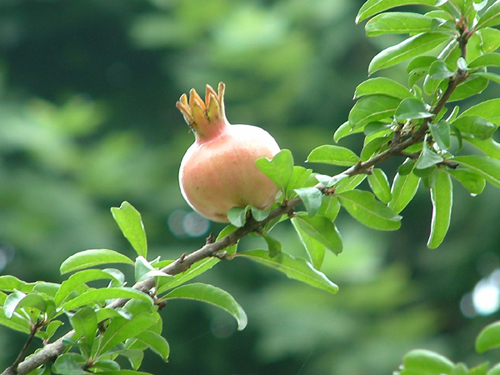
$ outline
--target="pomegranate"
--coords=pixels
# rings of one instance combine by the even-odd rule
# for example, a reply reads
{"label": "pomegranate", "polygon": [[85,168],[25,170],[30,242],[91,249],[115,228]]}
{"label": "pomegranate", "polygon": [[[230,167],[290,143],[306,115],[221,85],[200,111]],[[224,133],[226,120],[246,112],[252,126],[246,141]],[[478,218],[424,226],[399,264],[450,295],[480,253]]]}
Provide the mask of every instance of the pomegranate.
{"label": "pomegranate", "polygon": [[195,141],[189,148],[182,159],[179,175],[179,179],[182,195],[190,206],[199,213],[209,219],[218,222],[228,222],[227,213],[233,207],[245,207],[249,205],[262,209],[268,209],[279,197],[279,189],[256,165],[256,160],[263,157],[271,158],[281,150],[274,138],[266,131],[259,127],[248,125],[231,125],[226,119],[224,107],[224,97],[225,85],[221,82],[218,86],[218,93],[208,84],[206,88],[205,103],[194,89],[190,90],[189,101],[186,94],[182,95],[176,105],[195,134]]}

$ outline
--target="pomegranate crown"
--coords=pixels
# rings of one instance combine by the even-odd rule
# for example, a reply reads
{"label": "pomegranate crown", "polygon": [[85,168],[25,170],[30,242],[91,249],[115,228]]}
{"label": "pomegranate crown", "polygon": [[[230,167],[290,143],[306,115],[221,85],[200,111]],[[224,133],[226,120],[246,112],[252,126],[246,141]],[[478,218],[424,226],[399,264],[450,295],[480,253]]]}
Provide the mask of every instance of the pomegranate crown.
{"label": "pomegranate crown", "polygon": [[195,131],[195,133],[202,137],[211,133],[207,125],[218,122],[225,122],[224,98],[225,84],[221,81],[218,85],[218,93],[209,85],[207,83],[206,87],[205,102],[198,94],[195,89],[191,89],[189,93],[189,100],[187,95],[183,94],[177,102],[175,106],[179,109],[188,125]]}

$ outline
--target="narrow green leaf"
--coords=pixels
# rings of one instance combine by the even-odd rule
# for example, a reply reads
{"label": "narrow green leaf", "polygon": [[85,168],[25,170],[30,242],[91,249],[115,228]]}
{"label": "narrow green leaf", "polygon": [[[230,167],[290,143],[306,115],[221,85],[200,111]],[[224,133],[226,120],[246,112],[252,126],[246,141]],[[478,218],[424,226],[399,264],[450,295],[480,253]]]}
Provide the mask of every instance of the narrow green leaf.
{"label": "narrow green leaf", "polygon": [[469,66],[470,69],[480,68],[489,66],[500,67],[500,53],[486,53],[484,54],[479,56],[470,63]]}
{"label": "narrow green leaf", "polygon": [[312,264],[315,269],[320,270],[323,263],[326,251],[326,246],[321,243],[305,232],[298,223],[298,219],[295,217],[290,220],[297,234],[307,253]]}
{"label": "narrow green leaf", "polygon": [[132,288],[124,287],[120,288],[90,289],[84,293],[70,300],[62,306],[66,310],[71,310],[77,307],[83,306],[88,304],[92,304],[104,301],[109,299],[113,299],[124,298],[130,299],[134,298],[146,301],[152,304],[153,302],[151,297],[144,293]]}
{"label": "narrow green leaf", "polygon": [[332,282],[322,273],[312,267],[312,265],[301,258],[296,258],[284,252],[282,252],[273,258],[270,258],[268,252],[264,250],[251,250],[243,252],[237,254],[237,256],[248,258],[272,268],[274,268],[282,272],[289,277],[326,291],[332,293],[336,293],[338,290],[338,286]]}
{"label": "narrow green leaf", "polygon": [[356,99],[364,96],[371,95],[384,95],[400,99],[404,99],[413,96],[409,89],[397,82],[389,78],[383,77],[375,77],[367,80],[358,85],[355,91],[354,99]]}
{"label": "narrow green leaf", "polygon": [[450,124],[445,121],[441,121],[436,124],[433,123],[429,123],[429,127],[432,136],[434,140],[437,144],[441,150],[448,150],[451,144],[451,137]]}
{"label": "narrow green leaf", "polygon": [[118,207],[111,207],[112,216],[120,228],[123,234],[132,246],[139,256],[147,257],[147,242],[146,235],[142,220],[141,215],[129,202],[125,201]]}
{"label": "narrow green leaf", "polygon": [[27,307],[31,308],[35,308],[44,313],[47,307],[47,302],[41,295],[35,294],[26,294],[18,291],[14,291],[13,293],[9,294],[4,303],[4,313],[7,318],[11,318],[17,308]]}
{"label": "narrow green leaf", "polygon": [[459,84],[455,90],[450,97],[449,101],[456,101],[465,99],[477,94],[480,94],[483,90],[487,88],[489,81],[487,78],[472,75],[463,82]]}
{"label": "narrow green leaf", "polygon": [[437,353],[428,350],[420,349],[409,351],[403,358],[403,369],[409,373],[422,374],[451,374],[451,372],[455,366],[449,359]]}
{"label": "narrow green leaf", "polygon": [[483,353],[488,350],[500,347],[500,320],[490,324],[483,328],[476,339],[475,347],[478,353]]}
{"label": "narrow green leaf", "polygon": [[500,125],[500,97],[495,99],[487,100],[469,108],[462,113],[461,116],[481,116],[487,120]]}
{"label": "narrow green leaf", "polygon": [[136,316],[129,320],[119,317],[112,319],[102,337],[98,351],[99,355],[104,354],[117,345],[123,343],[127,339],[132,338],[149,329],[151,326],[157,322],[156,313],[147,312]]}
{"label": "narrow green leaf", "polygon": [[415,35],[394,46],[388,48],[378,53],[372,60],[369,65],[369,74],[372,74],[377,71],[392,66],[416,56],[418,56],[433,49],[451,38],[451,36],[445,33],[439,32],[428,32]]}
{"label": "narrow green leaf", "polygon": [[485,187],[486,183],[484,179],[477,174],[466,169],[451,169],[447,172],[457,180],[473,195],[477,195],[482,193]]}
{"label": "narrow green leaf", "polygon": [[428,31],[431,31],[431,26],[433,18],[416,13],[406,12],[386,12],[388,13],[383,13],[376,16],[367,22],[365,26],[366,36],[373,37],[385,34],[415,34]]}
{"label": "narrow green leaf", "polygon": [[497,0],[490,6],[485,10],[479,18],[477,25],[475,27],[476,30],[486,27],[496,26],[496,25],[500,24],[500,0]]}
{"label": "narrow green leaf", "polygon": [[335,132],[333,138],[334,142],[338,143],[340,139],[341,139],[347,136],[358,133],[360,133],[364,130],[361,128],[353,129],[349,121],[346,121],[338,127],[338,128]]}
{"label": "narrow green leaf", "polygon": [[266,242],[268,246],[268,250],[271,258],[275,256],[280,252],[281,252],[282,247],[280,242],[274,238],[269,235],[264,233],[262,236]]}
{"label": "narrow green leaf", "polygon": [[322,145],[312,150],[308,156],[307,159],[308,162],[312,162],[329,164],[343,166],[352,166],[356,164],[359,160],[359,158],[354,152],[347,148],[333,145]]}
{"label": "narrow green leaf", "polygon": [[10,292],[17,290],[24,293],[30,293],[33,289],[36,283],[28,283],[21,280],[11,275],[4,275],[0,277],[0,290]]}
{"label": "narrow green leaf", "polygon": [[480,40],[480,47],[483,52],[487,53],[492,52],[496,50],[500,47],[500,31],[496,28],[485,27],[477,31],[475,34],[479,35],[478,39]]}
{"label": "narrow green leaf", "polygon": [[294,169],[292,177],[289,184],[291,189],[295,189],[305,187],[307,182],[310,178],[312,174],[312,169],[307,169],[303,167],[299,166],[294,166]]}
{"label": "narrow green leaf", "polygon": [[392,8],[398,6],[418,4],[427,5],[431,6],[435,4],[437,0],[367,0],[360,9],[356,17],[356,24],[376,14]]}
{"label": "narrow green leaf", "polygon": [[304,204],[309,215],[311,217],[315,216],[319,209],[322,203],[322,198],[323,194],[318,188],[314,187],[309,187],[307,188],[295,189],[295,191],[302,200],[303,204]]}
{"label": "narrow green leaf", "polygon": [[437,248],[443,241],[449,228],[453,203],[453,188],[450,175],[441,169],[438,168],[435,185],[431,189],[431,199],[433,207],[430,236],[427,245],[431,249]]}
{"label": "narrow green leaf", "polygon": [[369,160],[371,157],[385,149],[391,138],[387,137],[381,137],[373,139],[366,144],[364,146],[361,152],[361,153],[360,157],[362,162]]}
{"label": "narrow green leaf", "polygon": [[411,98],[407,98],[402,100],[395,112],[395,117],[399,120],[428,118],[434,115],[428,111],[424,103],[419,99],[413,97]]}
{"label": "narrow green leaf", "polygon": [[369,176],[368,174],[368,181],[371,188],[373,192],[377,197],[381,201],[385,203],[389,203],[392,198],[391,189],[389,185],[388,180],[386,175],[382,169],[375,168]]}
{"label": "narrow green leaf", "polygon": [[134,265],[134,261],[122,254],[113,250],[105,249],[92,249],[79,252],[69,257],[61,264],[60,269],[61,274],[63,274],[100,265],[112,263],[124,263]]}
{"label": "narrow green leaf", "polygon": [[371,95],[369,96],[364,96],[357,101],[352,108],[349,114],[348,119],[350,126],[354,129],[361,129],[369,123],[391,117],[395,112],[396,108],[399,106],[400,100],[396,98],[385,95]]}
{"label": "narrow green leaf", "polygon": [[472,155],[468,156],[462,156],[456,157],[452,160],[465,167],[481,176],[496,187],[500,187],[500,160],[494,159],[488,156],[476,155]]}
{"label": "narrow green leaf", "polygon": [[157,354],[165,361],[167,361],[169,356],[170,350],[169,344],[165,338],[158,334],[149,330],[143,332],[136,336],[137,339],[146,344]]}
{"label": "narrow green leaf", "polygon": [[467,141],[475,146],[486,155],[496,159],[500,159],[500,143],[497,142],[491,138],[484,140],[479,140],[479,139],[464,137]]}
{"label": "narrow green leaf", "polygon": [[78,310],[75,314],[70,317],[70,321],[72,326],[75,331],[75,339],[82,337],[85,341],[89,348],[92,348],[98,327],[97,316],[93,308],[89,307],[85,307]]}
{"label": "narrow green leaf", "polygon": [[463,115],[463,114],[451,123],[465,136],[472,136],[479,139],[487,139],[492,137],[493,133],[497,130],[498,126],[495,124],[480,116],[472,115]]}
{"label": "narrow green leaf", "polygon": [[421,170],[429,168],[435,165],[440,163],[444,160],[442,156],[438,155],[437,153],[430,149],[426,142],[424,140],[424,145],[421,153],[415,165],[415,169]]}
{"label": "narrow green leaf", "polygon": [[363,224],[371,228],[379,230],[399,230],[401,217],[396,214],[389,208],[379,201],[377,201],[372,193],[366,191],[354,190],[339,193],[339,198],[342,205],[348,212],[351,216]]}
{"label": "narrow green leaf", "polygon": [[[395,211],[393,212],[399,213],[409,204],[417,192],[421,177],[414,173],[399,173],[395,176],[391,190],[392,194],[392,199],[389,203],[389,207]],[[416,169],[412,170],[416,172]]]}
{"label": "narrow green leaf", "polygon": [[262,158],[257,160],[256,163],[259,169],[265,174],[285,193],[287,189],[293,174],[294,163],[292,154],[290,150],[283,149],[270,160],[267,158]]}
{"label": "narrow green leaf", "polygon": [[165,299],[179,298],[196,300],[212,304],[221,308],[231,314],[236,320],[238,324],[238,330],[243,330],[247,324],[247,316],[242,308],[234,299],[230,294],[223,290],[212,285],[200,283],[195,283],[181,286],[173,290],[163,297]]}
{"label": "narrow green leaf", "polygon": [[343,251],[343,244],[339,233],[333,222],[329,219],[323,216],[318,215],[311,217],[302,213],[297,213],[296,217],[297,219],[297,223],[303,231],[335,253],[338,254]]}
{"label": "narrow green leaf", "polygon": [[[346,178],[339,179],[339,181],[336,185],[336,190],[335,188],[336,193],[342,193],[346,191],[349,191],[354,189],[365,180],[367,176],[366,174],[361,174],[363,175],[357,175]],[[343,178],[343,175],[339,176]],[[336,177],[334,175],[334,177],[332,179]]]}

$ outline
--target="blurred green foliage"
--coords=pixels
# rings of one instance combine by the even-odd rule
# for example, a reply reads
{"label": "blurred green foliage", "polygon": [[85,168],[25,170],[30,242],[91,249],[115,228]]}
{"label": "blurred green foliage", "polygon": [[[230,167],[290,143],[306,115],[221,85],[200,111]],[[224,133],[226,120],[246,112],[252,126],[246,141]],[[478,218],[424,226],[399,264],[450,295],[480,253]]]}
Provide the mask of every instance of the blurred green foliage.
{"label": "blurred green foliage", "polygon": [[[113,222],[109,209],[125,200],[133,203],[143,215],[152,252],[171,259],[202,246],[204,232],[192,237],[176,227],[189,210],[177,185],[177,172],[181,157],[193,139],[174,105],[181,93],[223,81],[227,84],[226,107],[230,122],[260,125],[272,133],[283,148],[291,149],[298,165],[314,147],[331,141],[334,130],[347,119],[356,85],[366,78],[368,62],[380,48],[394,41],[388,38],[368,39],[353,20],[362,0],[255,0],[243,2],[235,0],[88,0],[84,2],[69,0],[2,0],[0,10],[0,272],[28,280],[61,281],[57,271],[62,260],[81,249],[109,248],[132,253]],[[238,333],[232,318],[209,307],[173,300],[164,311],[164,335],[171,345],[170,363],[164,364],[152,356],[145,364],[144,371],[169,374],[386,374],[396,369],[405,351],[421,346],[439,351],[453,359],[475,363],[473,340],[481,327],[496,316],[466,318],[460,311],[461,298],[498,266],[500,235],[498,231],[500,196],[489,186],[481,197],[472,199],[464,189],[457,189],[450,233],[439,250],[426,249],[431,207],[424,188],[405,211],[402,229],[388,234],[365,229],[344,214],[337,222],[346,244],[343,254],[326,258],[324,270],[341,288],[335,296],[296,283],[242,259],[222,263],[202,278],[229,291],[248,313],[249,327]],[[24,338],[0,327],[0,367],[4,368],[14,361]],[[288,226],[273,231],[290,253],[303,251]],[[358,148],[356,136],[341,143],[353,149]],[[490,88],[486,95],[499,96],[498,88]],[[218,232],[222,227],[212,224],[208,231]],[[258,239],[246,238],[241,248]]]}

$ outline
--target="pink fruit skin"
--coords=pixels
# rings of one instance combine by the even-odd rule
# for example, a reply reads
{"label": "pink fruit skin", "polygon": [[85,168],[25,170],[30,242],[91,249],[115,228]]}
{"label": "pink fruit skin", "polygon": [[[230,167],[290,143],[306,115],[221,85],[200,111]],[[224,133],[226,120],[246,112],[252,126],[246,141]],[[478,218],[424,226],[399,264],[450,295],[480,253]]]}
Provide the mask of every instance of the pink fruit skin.
{"label": "pink fruit skin", "polygon": [[228,222],[227,213],[233,206],[244,207],[251,205],[260,209],[267,209],[276,201],[280,192],[277,186],[264,174],[256,167],[256,160],[263,157],[271,158],[280,151],[278,144],[269,133],[258,127],[247,125],[233,125],[229,124],[222,113],[220,120],[216,121],[216,132],[212,126],[210,134],[206,134],[203,138],[196,133],[196,140],[187,151],[182,160],[179,175],[179,179],[182,195],[192,208],[209,219],[218,222]]}

